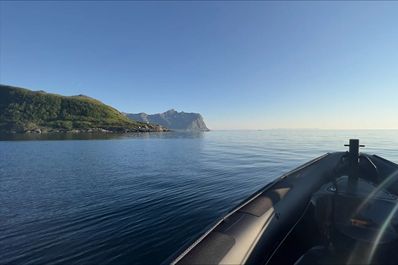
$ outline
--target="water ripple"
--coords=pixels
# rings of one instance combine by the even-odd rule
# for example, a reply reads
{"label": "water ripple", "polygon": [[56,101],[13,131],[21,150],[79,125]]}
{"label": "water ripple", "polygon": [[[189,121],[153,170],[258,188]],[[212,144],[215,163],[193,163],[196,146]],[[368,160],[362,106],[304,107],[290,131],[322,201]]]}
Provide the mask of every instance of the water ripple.
{"label": "water ripple", "polygon": [[364,149],[370,153],[375,153],[397,162],[398,131],[299,131],[271,130],[267,131],[211,132],[203,134],[158,134],[109,137],[105,140],[73,140],[72,136],[63,141],[53,137],[48,141],[0,141],[0,200],[2,204],[0,211],[0,264],[157,264],[193,238],[239,202],[276,177],[325,152],[344,150],[343,144],[351,137],[359,137],[368,146]]}

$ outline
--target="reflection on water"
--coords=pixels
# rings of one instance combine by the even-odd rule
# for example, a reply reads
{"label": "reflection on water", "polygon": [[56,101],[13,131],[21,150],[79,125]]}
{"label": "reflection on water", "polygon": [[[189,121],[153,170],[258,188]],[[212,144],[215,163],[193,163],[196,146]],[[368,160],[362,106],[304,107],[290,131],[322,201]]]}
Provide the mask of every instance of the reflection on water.
{"label": "reflection on water", "polygon": [[[120,135],[113,134],[31,135],[14,135],[3,137],[0,146],[0,264],[158,264],[241,201],[276,177],[323,153],[344,150],[349,138],[359,138],[366,146],[363,151],[377,154],[398,163],[398,131],[377,131],[269,130],[265,131],[217,131],[193,134],[185,133],[151,133]],[[19,140],[45,140],[41,141],[12,141]]]}
{"label": "reflection on water", "polygon": [[141,133],[125,133],[121,134],[117,133],[46,133],[40,134],[36,133],[20,134],[0,134],[0,141],[10,141],[33,140],[105,140],[116,139],[139,138],[198,138],[203,137],[204,132],[145,132]]}

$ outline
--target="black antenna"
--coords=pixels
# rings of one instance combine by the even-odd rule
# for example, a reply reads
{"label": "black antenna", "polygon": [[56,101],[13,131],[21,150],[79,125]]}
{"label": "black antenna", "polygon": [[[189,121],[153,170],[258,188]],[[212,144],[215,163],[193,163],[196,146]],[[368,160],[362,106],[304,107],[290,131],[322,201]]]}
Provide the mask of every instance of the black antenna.
{"label": "black antenna", "polygon": [[348,152],[350,164],[349,179],[349,186],[353,187],[357,182],[359,175],[359,148],[361,147],[365,147],[364,145],[360,145],[359,143],[359,139],[350,139],[348,145],[346,144],[345,146],[349,146],[349,152]]}

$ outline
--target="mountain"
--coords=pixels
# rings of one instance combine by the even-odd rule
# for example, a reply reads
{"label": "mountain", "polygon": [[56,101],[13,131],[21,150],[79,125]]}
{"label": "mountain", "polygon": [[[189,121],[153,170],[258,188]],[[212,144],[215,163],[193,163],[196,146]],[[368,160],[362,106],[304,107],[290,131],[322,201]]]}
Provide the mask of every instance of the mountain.
{"label": "mountain", "polygon": [[125,113],[126,116],[134,120],[141,121],[141,122],[157,124],[168,128],[172,130],[195,131],[209,131],[204,121],[202,116],[198,113],[194,113],[178,112],[172,109],[162,113],[149,115],[145,113],[131,114]]}
{"label": "mountain", "polygon": [[12,133],[47,132],[138,132],[161,131],[168,130],[159,126],[132,120],[126,117],[119,111],[97,100],[84,95],[72,96],[64,96],[47,93],[43,91],[33,91],[26,89],[4,85],[0,85],[0,132]]}

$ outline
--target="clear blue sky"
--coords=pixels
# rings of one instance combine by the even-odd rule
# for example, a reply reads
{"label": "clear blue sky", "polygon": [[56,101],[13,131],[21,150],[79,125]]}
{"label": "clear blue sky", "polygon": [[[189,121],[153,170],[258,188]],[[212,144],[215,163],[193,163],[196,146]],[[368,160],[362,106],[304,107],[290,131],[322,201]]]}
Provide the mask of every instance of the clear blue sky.
{"label": "clear blue sky", "polygon": [[49,2],[0,2],[0,83],[67,95],[84,94],[94,97],[125,112],[163,112],[170,108],[203,114],[210,128],[215,129],[312,128],[398,128],[398,2],[132,2]]}

